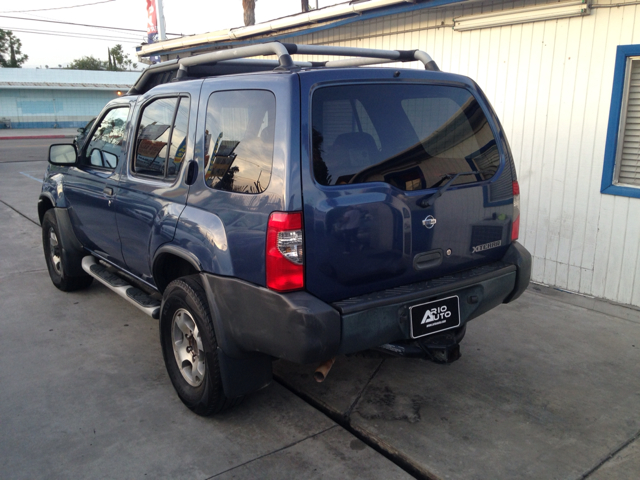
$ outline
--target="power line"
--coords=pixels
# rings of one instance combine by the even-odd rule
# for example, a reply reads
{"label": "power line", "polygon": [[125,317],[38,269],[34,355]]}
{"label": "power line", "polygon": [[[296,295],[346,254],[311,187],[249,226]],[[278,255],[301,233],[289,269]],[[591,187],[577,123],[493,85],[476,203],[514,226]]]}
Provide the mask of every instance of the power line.
{"label": "power line", "polygon": [[105,3],[112,2],[116,0],[103,0],[103,1],[85,4],[75,5],[73,6],[59,7],[40,9],[25,10],[15,11],[0,11],[0,13],[21,13],[32,12],[43,11],[56,10],[76,8],[80,7],[89,6]]}
{"label": "power line", "polygon": [[[115,27],[111,27],[95,25],[82,24],[49,20],[34,19],[21,17],[17,17],[4,15],[0,15],[0,18],[6,18],[20,20],[33,21],[51,23],[70,25],[86,27],[106,29],[128,31],[147,34],[146,30],[131,29]],[[167,35],[182,36],[182,34],[166,33]]]}
{"label": "power line", "polygon": [[[79,32],[60,31],[52,30],[30,29],[18,29],[14,31],[29,33],[37,33],[60,34],[68,34],[77,36],[96,37],[119,40],[119,39],[137,41],[141,41],[141,39],[137,37],[130,35],[117,36],[113,36],[102,34],[95,34]],[[6,27],[0,27],[0,29],[8,30]]]}
{"label": "power line", "polygon": [[119,37],[109,37],[105,36],[103,37],[93,36],[89,37],[85,35],[91,35],[89,34],[73,34],[49,33],[46,31],[34,31],[18,29],[10,29],[16,32],[38,34],[43,35],[74,38],[94,40],[111,41],[117,40],[122,43],[126,43],[139,44],[143,42],[140,40],[136,41],[127,39],[122,39]]}

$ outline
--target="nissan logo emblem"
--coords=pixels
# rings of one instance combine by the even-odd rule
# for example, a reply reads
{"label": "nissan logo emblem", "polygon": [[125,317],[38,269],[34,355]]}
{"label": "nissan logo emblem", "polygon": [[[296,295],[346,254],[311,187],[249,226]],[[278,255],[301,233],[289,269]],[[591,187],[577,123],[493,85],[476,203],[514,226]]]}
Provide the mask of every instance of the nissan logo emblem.
{"label": "nissan logo emblem", "polygon": [[432,215],[428,215],[422,222],[423,225],[428,229],[429,229],[433,228],[437,221],[436,220]]}

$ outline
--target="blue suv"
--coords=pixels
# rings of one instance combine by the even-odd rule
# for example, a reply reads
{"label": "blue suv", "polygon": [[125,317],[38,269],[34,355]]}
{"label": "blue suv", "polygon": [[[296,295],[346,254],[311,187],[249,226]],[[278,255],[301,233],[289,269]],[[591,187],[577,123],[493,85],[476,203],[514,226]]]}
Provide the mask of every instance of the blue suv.
{"label": "blue suv", "polygon": [[[517,242],[519,227],[519,191],[513,159],[502,127],[484,94],[470,78],[442,72],[426,53],[271,43],[214,52],[158,64],[146,69],[128,95],[111,101],[97,118],[83,146],[52,145],[49,152],[49,165],[38,204],[45,256],[52,281],[63,292],[87,287],[96,279],[158,321],[167,372],[181,400],[198,415],[212,415],[238,402],[242,396],[270,384],[274,358],[321,366],[316,377],[322,379],[336,356],[374,349],[394,355],[424,357],[444,364],[458,359],[467,321],[517,298],[529,285],[531,255]],[[361,67],[377,63],[421,61],[425,69]],[[293,61],[294,54],[350,57],[327,61]],[[248,58],[275,54],[276,60]]]}

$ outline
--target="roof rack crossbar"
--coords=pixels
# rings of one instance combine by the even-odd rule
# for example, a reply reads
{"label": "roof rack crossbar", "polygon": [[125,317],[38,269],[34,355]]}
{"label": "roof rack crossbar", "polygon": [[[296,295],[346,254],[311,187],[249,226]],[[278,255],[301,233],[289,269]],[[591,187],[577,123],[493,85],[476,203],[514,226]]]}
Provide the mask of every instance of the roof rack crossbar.
{"label": "roof rack crossbar", "polygon": [[179,63],[187,67],[193,65],[215,62],[219,61],[265,55],[274,55],[278,56],[279,64],[285,68],[293,67],[293,62],[286,48],[280,42],[269,42],[267,43],[247,46],[217,51],[180,59]]}
{"label": "roof rack crossbar", "polygon": [[[224,61],[210,63],[210,65],[221,64],[230,65],[263,66],[267,67],[270,66],[275,68],[281,65],[278,60],[257,59],[237,58],[239,59],[222,60]],[[295,64],[296,66],[305,67],[311,67],[313,66],[312,62],[306,62],[296,61]]]}
{"label": "roof rack crossbar", "polygon": [[183,58],[179,60],[179,71],[177,77],[179,79],[186,75],[189,66],[214,63],[226,60],[237,59],[262,55],[277,55],[279,66],[284,69],[290,69],[294,64],[286,48],[280,42],[270,42],[266,43],[217,51],[199,55]]}
{"label": "roof rack crossbar", "polygon": [[365,58],[362,57],[358,58],[351,58],[336,60],[332,60],[328,61],[323,65],[326,67],[350,67],[355,66],[374,65],[386,63],[392,63],[396,61],[391,59],[371,58]]}
{"label": "roof rack crossbar", "polygon": [[425,51],[415,50],[406,51],[398,50],[371,49],[352,47],[312,45],[303,45],[284,43],[284,45],[290,54],[323,55],[346,56],[359,57],[352,60],[358,60],[363,57],[368,60],[364,63],[355,61],[346,63],[327,62],[326,66],[355,66],[365,64],[371,64],[375,63],[371,59],[375,58],[403,62],[421,60],[426,70],[432,70],[439,71],[438,67],[431,57]]}
{"label": "roof rack crossbar", "polygon": [[[141,76],[128,94],[135,94],[144,93],[146,85],[152,77],[158,73],[177,70],[176,81],[188,77],[189,67],[196,66],[222,64],[229,64],[253,66],[272,66],[277,70],[290,70],[295,68],[320,66],[333,67],[345,67],[369,65],[394,62],[403,62],[418,61],[422,62],[426,70],[439,71],[437,65],[426,52],[418,50],[387,50],[334,46],[308,45],[274,42],[265,43],[221,50],[165,62],[149,67]],[[352,58],[319,62],[306,62],[298,61],[294,63],[291,58],[291,54],[314,55],[347,56]],[[276,55],[278,60],[260,60],[247,58],[263,55]]]}

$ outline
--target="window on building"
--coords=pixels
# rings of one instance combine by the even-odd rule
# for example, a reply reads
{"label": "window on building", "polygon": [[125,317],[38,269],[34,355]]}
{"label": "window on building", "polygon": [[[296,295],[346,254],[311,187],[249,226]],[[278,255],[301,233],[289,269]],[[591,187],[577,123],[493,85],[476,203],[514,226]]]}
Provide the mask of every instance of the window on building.
{"label": "window on building", "polygon": [[85,163],[89,166],[111,170],[115,169],[117,165],[124,155],[123,147],[123,143],[126,127],[127,118],[129,113],[129,107],[119,107],[111,110],[100,120],[100,124],[95,131],[88,144],[86,151]]}
{"label": "window on building", "polygon": [[269,186],[273,159],[275,127],[275,97],[271,92],[260,90],[247,90],[245,91],[226,91],[213,93],[208,102],[205,132],[205,161],[204,178],[208,187],[232,192],[254,194],[263,192]]}
{"label": "window on building", "polygon": [[136,151],[132,167],[133,173],[144,176],[172,180],[176,178],[186,151],[186,141],[188,126],[189,100],[186,96],[178,98],[160,98],[150,103],[144,108],[138,129],[138,135],[136,141]]}
{"label": "window on building", "polygon": [[615,67],[613,88],[604,164],[603,176],[601,188],[602,193],[640,198],[640,45],[627,45],[618,47]]}

